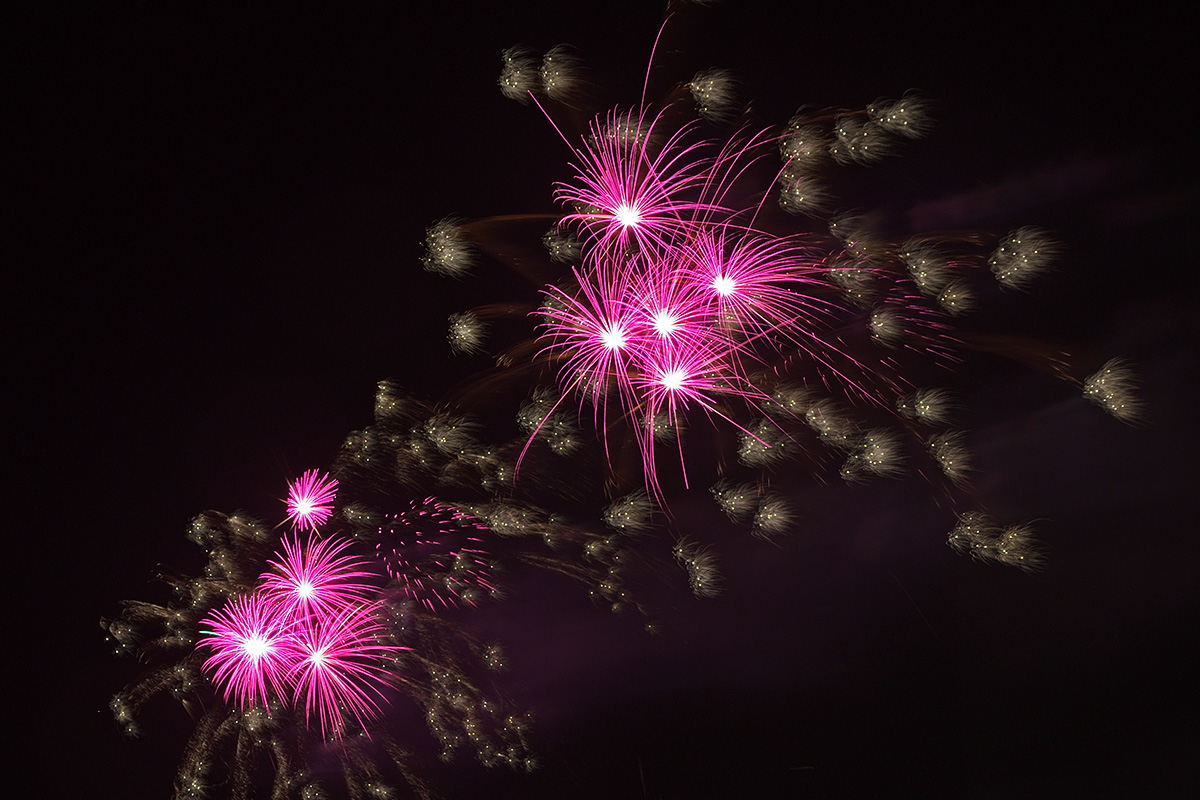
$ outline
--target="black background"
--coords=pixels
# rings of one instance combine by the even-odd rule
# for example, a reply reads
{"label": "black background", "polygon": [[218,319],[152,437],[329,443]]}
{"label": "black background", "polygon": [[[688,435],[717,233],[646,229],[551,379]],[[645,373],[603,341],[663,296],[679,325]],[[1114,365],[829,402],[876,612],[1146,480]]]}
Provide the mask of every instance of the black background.
{"label": "black background", "polygon": [[[1194,655],[1197,642],[1194,220],[1196,192],[1185,48],[1195,19],[1143,14],[867,7],[763,2],[695,8],[673,20],[661,58],[664,86],[711,66],[733,68],[760,119],[782,122],[800,105],[856,107],[915,87],[936,101],[934,131],[879,167],[843,169],[837,189],[847,205],[878,209],[918,230],[951,227],[1005,231],[1029,222],[1053,229],[1066,244],[1059,270],[994,313],[999,324],[1062,342],[1086,364],[1124,355],[1137,366],[1149,411],[1142,426],[1122,426],[1047,377],[994,364],[970,378],[979,489],[1000,517],[1036,520],[1051,559],[1043,573],[1027,575],[967,561],[942,544],[953,518],[912,480],[796,488],[799,530],[777,546],[731,531],[720,552],[729,589],[711,602],[681,594],[656,611],[660,635],[593,606],[576,585],[518,582],[508,600],[463,623],[494,631],[510,648],[512,698],[535,713],[534,743],[543,767],[530,776],[478,767],[467,758],[428,770],[447,797],[960,797],[1167,796],[1195,783],[1199,758]],[[207,507],[275,519],[287,479],[331,460],[346,432],[369,424],[374,384],[387,376],[433,398],[487,361],[451,357],[444,339],[446,317],[507,287],[504,273],[458,284],[419,267],[424,227],[437,218],[552,210],[551,183],[565,176],[565,148],[538,109],[503,99],[495,84],[502,48],[572,43],[616,102],[635,103],[663,9],[625,0],[600,4],[501,4],[361,12],[245,11],[141,5],[45,10],[18,21],[4,72],[18,92],[6,127],[15,132],[10,290],[10,513],[6,515],[19,625],[11,634],[10,722],[37,753],[22,773],[46,797],[166,797],[190,722],[166,701],[146,721],[147,737],[127,741],[113,725],[106,702],[133,674],[133,664],[112,658],[96,622],[123,598],[162,599],[149,577],[158,563],[194,570],[200,555],[183,537],[188,518]],[[677,527],[712,524],[708,515],[680,511]]]}

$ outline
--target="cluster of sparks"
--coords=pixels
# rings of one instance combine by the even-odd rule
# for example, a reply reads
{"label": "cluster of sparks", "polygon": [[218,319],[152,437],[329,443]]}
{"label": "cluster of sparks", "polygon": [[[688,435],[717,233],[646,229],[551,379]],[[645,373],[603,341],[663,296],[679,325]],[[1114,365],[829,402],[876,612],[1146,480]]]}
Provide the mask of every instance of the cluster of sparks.
{"label": "cluster of sparks", "polygon": [[[353,795],[388,796],[385,768],[400,775],[420,797],[430,797],[419,775],[411,771],[409,751],[396,741],[389,715],[399,699],[417,702],[446,760],[462,747],[472,749],[483,763],[530,768],[524,719],[493,698],[475,673],[503,670],[506,662],[497,643],[480,643],[435,613],[494,594],[489,559],[482,549],[485,525],[476,518],[434,498],[411,502],[404,512],[378,517],[360,504],[346,504],[338,498],[339,480],[315,469],[290,483],[286,506],[291,530],[280,536],[245,518],[209,513],[194,520],[190,537],[208,551],[209,562],[198,578],[163,576],[179,598],[166,606],[130,601],[119,618],[101,620],[118,648],[156,666],[111,702],[115,717],[130,735],[137,734],[136,712],[154,696],[167,690],[193,712],[203,708],[177,777],[176,798],[207,797],[215,783],[229,783],[234,797],[249,797],[263,759],[273,765],[273,796],[319,797],[330,776],[311,773],[308,754],[334,746],[341,781]],[[217,754],[232,741],[235,753],[227,759]]]}
{"label": "cluster of sparks", "polygon": [[332,517],[337,491],[337,480],[324,475],[318,470],[305,471],[301,477],[290,484],[287,501],[287,516],[295,526],[306,528],[314,531]]}
{"label": "cluster of sparks", "polygon": [[[712,204],[699,204],[699,213],[683,218],[656,182],[632,199],[614,192],[605,206],[581,221],[584,231],[605,220],[569,288],[549,287],[542,310],[543,356],[558,364],[562,389],[576,393],[594,405],[600,430],[609,428],[609,418],[627,420],[640,445],[648,488],[657,488],[654,445],[664,428],[677,433],[691,407],[728,421],[753,436],[725,410],[731,397],[753,404],[769,403],[769,395],[753,376],[762,368],[760,353],[792,346],[809,350],[815,322],[828,313],[827,303],[799,289],[818,280],[823,273],[800,237],[769,237],[723,215],[716,221]],[[645,157],[633,151],[625,157],[639,164]]]}
{"label": "cluster of sparks", "polygon": [[233,599],[201,622],[203,636],[197,646],[211,653],[203,665],[229,701],[244,709],[281,699],[302,706],[309,717],[317,720],[323,732],[340,738],[346,729],[346,713],[361,723],[378,714],[389,667],[399,647],[388,639],[385,627],[379,622],[380,602],[369,599],[377,589],[362,579],[372,577],[361,558],[345,553],[351,542],[335,537],[320,539],[284,539],[282,557],[271,563],[273,570],[263,575],[252,592]]}
{"label": "cluster of sparks", "polygon": [[[782,460],[806,458],[814,471],[835,453],[846,481],[897,474],[914,459],[926,459],[950,492],[969,486],[970,455],[964,433],[953,429],[953,394],[910,378],[904,365],[920,360],[923,377],[954,364],[960,344],[953,325],[978,303],[980,278],[1003,290],[1026,289],[1057,253],[1053,237],[1031,226],[999,238],[971,233],[883,237],[857,214],[827,214],[829,194],[819,179],[832,165],[874,164],[900,140],[916,138],[930,129],[923,102],[913,94],[853,111],[802,112],[782,126],[742,124],[729,74],[716,70],[699,74],[658,105],[598,114],[575,142],[559,128],[570,154],[571,176],[555,187],[563,209],[542,241],[560,277],[541,289],[530,313],[537,331],[529,345],[498,356],[500,366],[512,366],[514,352],[528,354],[534,383],[516,418],[524,438],[505,447],[480,444],[478,423],[448,404],[428,408],[381,383],[374,426],[349,436],[331,475],[311,469],[290,484],[285,506],[292,533],[273,538],[234,517],[221,523],[240,544],[210,546],[209,577],[186,582],[187,608],[129,604],[124,618],[104,624],[126,649],[151,621],[164,630],[154,646],[184,652],[181,662],[113,703],[123,725],[156,686],[194,695],[199,674],[223,697],[244,736],[256,736],[269,719],[290,714],[344,747],[371,730],[394,696],[407,691],[423,703],[430,726],[447,751],[469,739],[486,763],[528,764],[519,720],[503,717],[504,744],[492,744],[480,720],[499,711],[434,652],[421,652],[404,638],[413,608],[429,616],[498,596],[492,550],[497,539],[539,541],[560,553],[575,546],[583,566],[526,552],[524,559],[592,583],[594,596],[621,610],[632,603],[622,583],[634,542],[670,513],[659,473],[660,449],[669,448],[688,488],[686,431],[701,419],[736,442],[736,458],[721,461],[711,495],[724,515],[767,538],[788,530],[798,517],[786,496],[771,488],[771,472]],[[557,483],[582,497],[590,464],[607,467],[602,534],[519,499],[517,476],[539,440],[554,456],[580,458],[575,470],[546,469],[542,489]],[[948,540],[952,549],[982,560],[1034,570],[1042,557],[1028,525],[1002,525],[980,510],[961,512]],[[538,63],[522,48],[504,53],[503,93],[548,109],[573,97],[575,58],[559,47]],[[1085,397],[1127,422],[1140,411],[1130,370],[1116,359],[1084,379],[1048,355],[1049,371],[1075,383]],[[473,268],[490,244],[467,223],[448,218],[428,229],[425,268],[458,276]],[[688,535],[675,536],[669,550],[696,596],[712,597],[722,585],[714,549]],[[453,315],[449,343],[460,354],[481,353],[489,326],[486,308]],[[452,505],[427,492],[468,484],[476,500]],[[201,786],[202,762],[197,756],[181,770],[181,785]],[[338,496],[348,486],[353,496],[387,497],[389,513]],[[501,662],[498,647],[475,648],[490,667]],[[423,684],[405,673],[405,664],[417,664],[428,677]],[[631,444],[638,475],[628,478],[626,444]],[[695,108],[683,124],[678,111],[689,100]],[[758,473],[753,480],[735,479],[738,468]]]}
{"label": "cluster of sparks", "polygon": [[[520,413],[521,428],[562,455],[574,451],[584,437],[571,426],[572,405],[603,446],[614,488],[630,489],[625,443],[633,443],[644,488],[656,502],[666,504],[661,471],[663,451],[676,463],[686,490],[690,457],[684,433],[705,418],[720,437],[736,439],[737,462],[760,472],[758,492],[744,515],[758,534],[774,535],[794,521],[785,500],[765,489],[777,464],[804,456],[818,467],[833,454],[846,481],[900,475],[908,467],[958,489],[968,488],[970,456],[963,431],[954,430],[951,393],[922,382],[952,373],[971,344],[958,325],[989,294],[1026,289],[1054,262],[1060,247],[1046,231],[1028,225],[1001,237],[973,232],[943,232],[892,237],[880,233],[867,214],[832,212],[825,179],[836,165],[874,165],[904,141],[921,137],[931,129],[926,102],[913,92],[854,110],[800,111],[784,125],[763,125],[737,104],[733,79],[723,70],[706,71],[654,102],[600,113],[574,138],[555,122],[555,110],[578,108],[573,60],[557,47],[539,63],[527,49],[506,50],[500,86],[506,96],[538,105],[568,147],[570,176],[554,187],[561,210],[543,239],[550,261],[568,266],[542,290],[531,315],[537,324],[533,364],[554,376],[552,388],[543,377],[534,392],[538,414]],[[505,256],[488,237],[493,226],[446,219],[428,229],[426,269],[460,276],[479,263],[479,251]],[[1118,362],[1085,379],[1052,352],[1023,354],[1081,389],[1086,397],[1127,422],[1137,416],[1130,371]],[[481,353],[489,326],[487,307],[452,316],[449,340],[458,353]],[[511,364],[512,347],[497,358]],[[1035,558],[1011,561],[1028,569]]]}
{"label": "cluster of sparks", "polygon": [[380,712],[403,649],[381,621],[386,601],[376,598],[408,598],[435,612],[463,602],[473,604],[497,591],[490,578],[490,562],[480,543],[485,526],[475,518],[432,497],[412,502],[406,511],[385,515],[374,533],[375,547],[370,557],[353,553],[354,540],[338,534],[321,537],[320,530],[335,514],[338,480],[312,469],[289,485],[286,514],[294,527],[306,532],[283,538],[281,548],[250,592],[237,596],[202,620],[198,649],[209,654],[202,666],[230,703],[243,710],[283,702],[302,708],[326,736],[343,737],[350,716],[362,727]]}
{"label": "cluster of sparks", "polygon": [[290,484],[286,512],[293,525],[308,533],[282,539],[281,550],[250,592],[232,599],[201,621],[202,635],[196,647],[210,654],[202,665],[228,701],[245,711],[256,706],[267,708],[281,701],[303,708],[308,719],[316,720],[323,734],[341,739],[347,729],[347,714],[362,726],[379,713],[390,670],[403,648],[391,639],[380,619],[383,603],[376,599],[378,573],[367,560],[349,552],[353,541],[336,535],[321,538],[317,530],[333,516],[338,481],[312,469]]}
{"label": "cluster of sparks", "polygon": [[482,547],[482,534],[486,527],[472,517],[431,497],[421,501],[413,501],[407,511],[387,516],[378,529],[377,556],[399,592],[433,610],[454,606],[461,602],[474,605],[484,596],[493,596],[497,590],[490,575],[490,559]]}

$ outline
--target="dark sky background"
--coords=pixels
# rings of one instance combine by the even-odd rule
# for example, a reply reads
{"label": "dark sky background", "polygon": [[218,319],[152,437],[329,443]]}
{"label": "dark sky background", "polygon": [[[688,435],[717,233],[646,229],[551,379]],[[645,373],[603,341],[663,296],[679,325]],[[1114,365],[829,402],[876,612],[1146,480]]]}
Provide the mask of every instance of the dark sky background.
{"label": "dark sky background", "polygon": [[[875,168],[843,168],[834,187],[847,206],[875,208],[910,229],[1050,227],[1066,244],[1058,271],[993,313],[998,325],[1063,343],[1086,364],[1121,355],[1137,365],[1148,409],[1144,425],[1123,426],[1040,373],[989,363],[967,380],[980,493],[1003,519],[1036,521],[1051,560],[1034,576],[970,562],[943,545],[953,518],[916,479],[848,486],[797,482],[798,532],[774,545],[731,530],[719,548],[728,591],[713,601],[668,593],[653,613],[662,633],[593,606],[576,585],[539,579],[513,585],[510,600],[465,621],[505,641],[514,667],[505,686],[517,704],[533,709],[540,770],[529,776],[479,768],[468,759],[429,769],[446,796],[633,798],[1171,796],[1198,779],[1197,624],[1196,426],[1195,149],[1188,120],[1195,19],[1090,10],[1087,15],[944,6],[934,14],[898,5],[881,14],[848,6],[766,2],[717,5],[675,20],[656,78],[665,86],[708,66],[732,68],[761,120],[783,122],[802,104],[854,107],[916,87],[936,102],[933,133]],[[165,702],[137,741],[121,737],[106,702],[134,675],[135,664],[113,658],[96,623],[123,599],[158,599],[154,567],[198,568],[200,554],[183,538],[188,519],[208,507],[277,519],[286,481],[303,469],[329,464],[346,433],[369,424],[375,383],[387,377],[434,398],[487,361],[451,357],[443,337],[448,314],[522,287],[502,271],[462,285],[421,271],[423,228],[438,218],[552,210],[550,184],[565,176],[565,147],[537,109],[503,99],[495,84],[503,47],[573,44],[614,102],[635,103],[662,10],[655,2],[496,4],[355,13],[249,12],[143,4],[97,10],[45,10],[18,23],[20,43],[4,55],[6,78],[16,86],[15,258],[7,259],[18,379],[10,379],[11,525],[20,625],[14,660],[36,673],[13,683],[12,721],[37,751],[27,770],[42,797],[168,797],[189,720]],[[676,529],[725,523],[682,503]]]}

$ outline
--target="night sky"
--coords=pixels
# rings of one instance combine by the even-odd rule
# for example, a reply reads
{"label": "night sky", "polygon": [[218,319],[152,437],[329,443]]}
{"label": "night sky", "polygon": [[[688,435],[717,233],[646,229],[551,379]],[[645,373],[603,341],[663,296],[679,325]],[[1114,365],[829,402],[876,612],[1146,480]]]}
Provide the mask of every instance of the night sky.
{"label": "night sky", "polygon": [[[941,9],[936,16],[898,5],[879,15],[854,6],[731,2],[680,14],[668,27],[652,78],[663,89],[709,66],[733,69],[759,121],[783,123],[800,105],[856,107],[915,88],[934,101],[935,129],[878,166],[841,168],[833,187],[845,206],[875,210],[896,228],[1006,231],[1030,223],[1053,230],[1065,244],[1056,272],[983,314],[998,328],[1037,335],[1097,367],[1112,355],[1129,359],[1143,383],[1146,421],[1121,425],[1048,376],[996,359],[961,375],[980,493],[1003,519],[1036,521],[1049,563],[1035,575],[969,561],[943,544],[954,517],[916,477],[849,486],[783,478],[802,519],[792,535],[771,544],[730,527],[719,550],[727,591],[716,599],[652,590],[653,636],[638,615],[615,615],[591,603],[581,586],[515,570],[507,599],[461,620],[508,645],[507,694],[534,715],[533,744],[542,768],[529,776],[460,760],[427,769],[446,798],[1175,797],[1200,778],[1197,667],[1200,591],[1196,515],[1197,296],[1191,240],[1197,200],[1190,123],[1194,18]],[[497,264],[460,283],[422,271],[423,229],[438,218],[553,211],[551,184],[566,176],[566,148],[538,108],[503,99],[495,83],[504,47],[574,45],[601,97],[635,104],[663,11],[659,3],[623,1],[594,4],[447,6],[440,10],[273,14],[141,4],[120,9],[42,11],[17,23],[19,44],[4,55],[6,78],[16,87],[13,242],[7,269],[16,378],[10,378],[10,567],[17,572],[19,636],[10,640],[10,721],[37,752],[25,771],[43,797],[168,797],[191,720],[166,698],[144,720],[145,737],[128,741],[113,724],[106,703],[137,672],[133,661],[115,659],[96,622],[126,599],[166,600],[151,577],[158,564],[195,571],[202,554],[183,537],[189,518],[208,508],[278,520],[288,479],[330,463],[347,433],[370,424],[376,382],[389,377],[432,400],[489,363],[485,356],[453,357],[444,338],[449,314],[487,301],[530,296],[532,288]],[[675,529],[726,524],[700,487],[678,505]],[[413,749],[430,748],[429,735],[415,717]]]}

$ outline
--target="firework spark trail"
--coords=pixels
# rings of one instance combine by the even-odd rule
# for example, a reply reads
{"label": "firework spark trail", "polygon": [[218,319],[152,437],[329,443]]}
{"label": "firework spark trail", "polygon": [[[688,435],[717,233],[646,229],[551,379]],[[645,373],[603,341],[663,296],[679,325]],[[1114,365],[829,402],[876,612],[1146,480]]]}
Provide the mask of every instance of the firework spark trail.
{"label": "firework spark trail", "polygon": [[387,517],[377,530],[376,555],[397,586],[399,592],[432,610],[451,607],[460,602],[475,606],[484,596],[496,596],[499,590],[492,580],[490,559],[483,548],[484,525],[470,516],[430,497],[420,502],[414,501],[407,511]]}
{"label": "firework spark trail", "polygon": [[634,121],[614,111],[604,122],[595,122],[582,148],[573,148],[579,163],[572,165],[577,179],[559,184],[556,193],[559,202],[580,209],[563,217],[565,225],[577,224],[600,252],[615,258],[629,250],[659,252],[669,249],[698,214],[728,211],[715,201],[688,199],[706,187],[712,157],[701,156],[702,144],[685,144],[691,125],[675,131],[656,153],[650,152],[661,117],[647,121],[643,113]]}
{"label": "firework spark trail", "polygon": [[292,666],[287,677],[294,686],[293,702],[304,707],[306,718],[318,717],[322,734],[341,737],[346,729],[347,712],[365,729],[371,719],[379,715],[384,700],[381,688],[396,679],[389,674],[388,664],[397,656],[397,647],[387,642],[387,631],[378,618],[382,603],[376,602],[344,609],[339,613],[309,614],[295,624],[289,643],[292,653]]}

